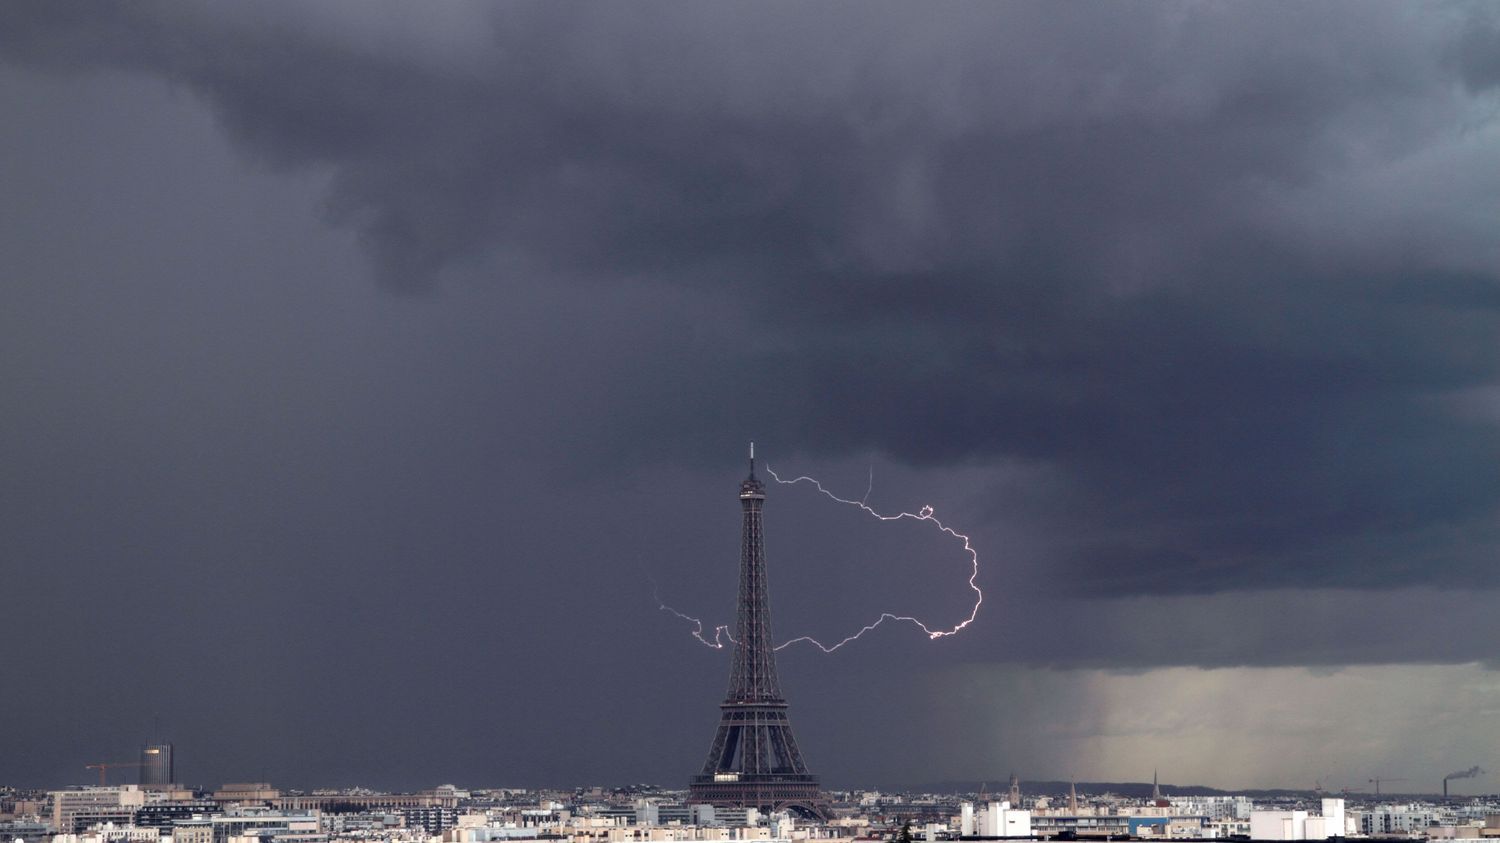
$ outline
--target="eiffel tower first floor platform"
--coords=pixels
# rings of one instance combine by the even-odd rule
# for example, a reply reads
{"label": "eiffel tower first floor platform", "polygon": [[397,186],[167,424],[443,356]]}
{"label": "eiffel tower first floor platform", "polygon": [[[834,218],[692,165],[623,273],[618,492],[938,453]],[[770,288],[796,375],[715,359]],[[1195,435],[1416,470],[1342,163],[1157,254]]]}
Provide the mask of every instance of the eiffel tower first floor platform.
{"label": "eiffel tower first floor platform", "polygon": [[[756,700],[747,692],[739,697],[732,693],[721,707],[721,719],[706,762],[690,783],[689,802],[723,807],[754,808],[765,813],[788,810],[822,820],[831,819],[830,807],[820,792],[818,778],[808,772],[790,727],[786,703],[777,696],[764,695]],[[772,665],[766,675],[774,676]]]}
{"label": "eiffel tower first floor platform", "polygon": [[803,774],[764,774],[719,773],[712,775],[695,776],[690,784],[688,803],[693,804],[709,804],[720,807],[755,808],[762,812],[792,811],[807,817],[823,820],[832,819],[830,805],[821,792],[817,776]]}

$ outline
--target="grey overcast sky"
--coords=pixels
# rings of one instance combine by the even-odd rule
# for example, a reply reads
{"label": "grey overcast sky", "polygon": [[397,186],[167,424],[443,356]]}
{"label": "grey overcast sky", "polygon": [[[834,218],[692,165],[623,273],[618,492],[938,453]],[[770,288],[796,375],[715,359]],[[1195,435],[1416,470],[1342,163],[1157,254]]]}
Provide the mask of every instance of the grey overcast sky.
{"label": "grey overcast sky", "polygon": [[[1446,771],[1499,762],[1500,628],[1500,21],[1494,4],[286,3],[97,3],[13,0],[0,5],[0,783],[49,786],[88,781],[90,762],[127,759],[154,731],[177,744],[181,779],[395,787],[686,782],[706,754],[729,665],[652,597],[716,624],[732,620],[745,442],[780,471],[818,475],[836,492],[893,512],[929,504],[979,550],[985,605],[963,634],[931,642],[910,626],[886,625],[831,656],[798,646],[781,651],[782,678],[809,766],[836,787],[984,778],[1162,779],[1227,787],[1355,785],[1382,774],[1434,792]],[[963,548],[922,523],[882,524],[800,487],[773,486],[766,513],[777,636],[841,637],[888,610],[951,627],[970,609]]]}

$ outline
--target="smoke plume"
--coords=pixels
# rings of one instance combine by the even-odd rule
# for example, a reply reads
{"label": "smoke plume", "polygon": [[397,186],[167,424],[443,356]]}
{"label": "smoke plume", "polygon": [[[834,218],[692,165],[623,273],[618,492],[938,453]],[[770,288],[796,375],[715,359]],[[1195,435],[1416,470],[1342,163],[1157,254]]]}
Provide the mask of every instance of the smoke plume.
{"label": "smoke plume", "polygon": [[1444,777],[1444,781],[1476,777],[1487,773],[1488,772],[1478,766],[1474,766],[1466,770],[1451,773]]}

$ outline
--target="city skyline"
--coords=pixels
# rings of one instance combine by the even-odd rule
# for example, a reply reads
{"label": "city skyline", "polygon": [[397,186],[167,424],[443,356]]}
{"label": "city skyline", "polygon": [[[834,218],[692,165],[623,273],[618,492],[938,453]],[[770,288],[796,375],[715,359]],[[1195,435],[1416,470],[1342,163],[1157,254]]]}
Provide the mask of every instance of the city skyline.
{"label": "city skyline", "polygon": [[443,785],[416,793],[383,793],[360,789],[285,792],[263,783],[231,784],[215,789],[92,787],[43,792],[0,788],[0,829],[26,843],[102,843],[123,838],[142,843],[189,840],[204,843],[217,839],[279,843],[381,840],[403,843],[485,843],[498,837],[512,840],[561,839],[574,843],[673,843],[677,841],[898,839],[918,830],[925,840],[1043,839],[1062,840],[1167,839],[1213,840],[1432,839],[1481,839],[1500,829],[1495,797],[1351,799],[1327,793],[1165,793],[1154,775],[1152,784],[1088,792],[1076,782],[1038,783],[1044,790],[1027,792],[1013,775],[1004,793],[989,793],[985,788],[918,792],[830,791],[825,794],[831,815],[821,818],[743,806],[696,803],[685,791],[638,785],[614,788],[535,789],[477,789]]}
{"label": "city skyline", "polygon": [[[734,620],[737,503],[722,499],[747,440],[784,476],[807,475],[884,513],[933,509],[974,542],[985,602],[961,633],[935,640],[890,623],[830,655],[795,646],[778,655],[802,750],[827,786],[980,780],[1018,770],[1037,780],[1125,781],[1160,766],[1164,777],[1233,790],[1402,777],[1418,782],[1497,761],[1500,493],[1500,255],[1493,244],[1500,187],[1500,20],[1487,4],[1120,5],[678,4],[137,3],[121,6],[18,0],[0,6],[0,392],[1,782],[51,787],[98,780],[84,765],[137,760],[143,743],[171,742],[177,774],[194,780],[414,788],[440,783],[682,782],[699,769],[730,653],[701,646],[661,602],[714,626]],[[911,614],[946,630],[968,616],[970,557],[927,524],[877,521],[804,485],[778,487],[768,527],[777,635],[837,640],[883,613]]]}
{"label": "city skyline", "polygon": [[[1223,788],[1195,783],[1174,783],[1155,780],[1088,781],[1084,780],[1033,780],[1010,775],[1010,788],[1003,787],[1006,777],[907,784],[838,784],[824,789],[825,794],[844,796],[862,793],[883,793],[892,797],[923,794],[972,799],[982,794],[996,799],[1020,793],[1025,801],[1041,797],[1116,798],[1130,800],[1216,796],[1274,799],[1344,798],[1369,803],[1419,801],[1477,802],[1500,797],[1500,791],[1486,783],[1491,771],[1472,767],[1432,781],[1393,777],[1381,777],[1382,791],[1375,793],[1376,779],[1325,786],[1320,780],[1309,787]],[[451,788],[468,791],[510,791],[534,793],[593,792],[627,793],[632,792],[668,794],[687,804],[696,804],[689,787],[667,783],[641,782],[586,782],[567,784],[526,782],[421,784],[407,787],[376,788],[363,785],[331,785],[314,783],[242,782],[175,782],[166,786],[118,780],[132,775],[114,773],[105,782],[83,781],[53,788],[11,783],[0,785],[6,791],[36,793],[52,790],[75,791],[111,790],[210,794],[232,790],[266,795],[266,802],[277,798],[300,799],[362,794],[370,797],[430,795]],[[109,763],[109,770],[132,765]]]}

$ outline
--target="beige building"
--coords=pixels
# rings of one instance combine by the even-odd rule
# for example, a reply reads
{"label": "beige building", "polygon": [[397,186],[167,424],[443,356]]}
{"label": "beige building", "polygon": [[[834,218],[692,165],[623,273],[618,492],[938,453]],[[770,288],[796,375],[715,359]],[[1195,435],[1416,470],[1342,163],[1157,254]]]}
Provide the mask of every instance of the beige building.
{"label": "beige building", "polygon": [[416,794],[323,794],[280,796],[270,801],[279,810],[292,811],[315,810],[324,811],[334,808],[354,808],[367,811],[433,807],[444,808],[457,808],[458,797],[428,791]]}
{"label": "beige building", "polygon": [[133,824],[136,810],[144,806],[146,800],[144,791],[137,785],[93,786],[52,792],[52,825],[60,835],[75,834],[97,824],[108,823],[124,826]]}
{"label": "beige building", "polygon": [[280,791],[274,788],[268,783],[226,783],[213,793],[214,800],[226,805],[231,804],[252,805],[265,804],[281,797]]}
{"label": "beige building", "polygon": [[213,843],[214,837],[214,828],[212,822],[208,819],[195,819],[175,822],[171,828],[173,843]]}

